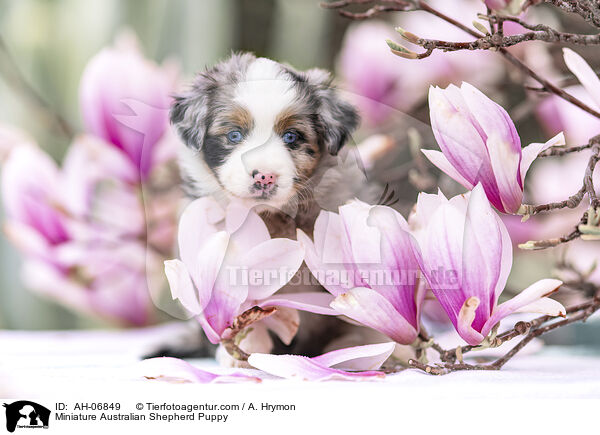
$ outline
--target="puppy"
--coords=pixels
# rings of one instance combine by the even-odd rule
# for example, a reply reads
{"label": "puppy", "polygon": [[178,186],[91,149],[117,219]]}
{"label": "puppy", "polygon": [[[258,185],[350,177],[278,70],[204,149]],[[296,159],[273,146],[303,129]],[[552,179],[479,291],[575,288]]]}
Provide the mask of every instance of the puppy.
{"label": "puppy", "polygon": [[[359,123],[359,117],[355,108],[341,98],[339,92],[332,87],[329,73],[318,68],[303,72],[265,58],[257,58],[251,54],[234,54],[228,59],[197,75],[189,89],[176,97],[170,113],[171,122],[185,145],[180,151],[180,165],[185,192],[192,198],[211,195],[221,202],[237,199],[258,211],[267,224],[272,237],[286,237],[295,239],[296,227],[311,235],[316,217],[323,208],[334,210],[353,197],[371,200],[373,188],[364,183],[365,177],[353,159],[337,157]],[[330,342],[343,334],[349,325],[337,319],[301,313],[299,332],[291,348],[279,349],[311,355],[320,352]],[[265,343],[264,337],[254,348],[264,352],[272,350],[272,342]],[[315,291],[304,284],[285,288],[280,291]],[[241,344],[246,351],[254,351],[252,341],[249,336]]]}

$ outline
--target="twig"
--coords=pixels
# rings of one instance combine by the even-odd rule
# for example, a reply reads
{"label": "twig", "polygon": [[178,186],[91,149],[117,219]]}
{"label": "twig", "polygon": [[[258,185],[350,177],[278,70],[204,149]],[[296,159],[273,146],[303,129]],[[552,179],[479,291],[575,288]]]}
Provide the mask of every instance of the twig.
{"label": "twig", "polygon": [[553,147],[539,154],[538,158],[557,156],[562,156],[566,154],[583,151],[592,148],[596,144],[600,144],[600,134],[590,139],[588,143],[584,145],[566,148],[558,147]]}
{"label": "twig", "polygon": [[[540,250],[558,246],[558,245],[570,242],[571,241],[580,238],[582,234],[578,227],[570,233],[557,238],[553,238],[534,241],[528,241],[525,243],[518,245],[520,249],[531,250]],[[587,222],[587,211],[582,217],[578,226]]]}
{"label": "twig", "polygon": [[234,359],[242,361],[247,361],[249,354],[244,351],[239,347],[239,343],[236,339],[240,333],[252,324],[261,320],[271,315],[276,311],[275,307],[262,308],[255,306],[245,311],[237,317],[229,328],[224,331],[222,338],[221,343],[227,351]]}
{"label": "twig", "polygon": [[506,48],[528,41],[542,41],[550,43],[568,43],[578,45],[596,45],[600,44],[600,35],[586,35],[560,32],[547,26],[539,25],[531,27],[540,27],[544,29],[536,31],[506,36],[497,33],[492,35],[486,35],[473,41],[459,42],[431,39],[417,37],[417,38],[409,41],[428,50],[429,55],[435,50],[440,50],[445,52],[449,52],[467,50],[484,50]]}
{"label": "twig", "polygon": [[530,2],[532,5],[544,2],[552,4],[565,11],[579,15],[590,24],[600,29],[600,6],[597,1],[591,0],[535,0]]}
{"label": "twig", "polygon": [[[487,37],[432,7],[422,0],[402,1],[395,2],[396,6],[391,7],[376,6],[372,7],[369,13],[354,13],[341,9],[350,5],[358,5],[373,2],[366,2],[363,0],[347,0],[333,3],[324,3],[325,7],[332,9],[337,9],[339,14],[351,19],[361,19],[370,18],[375,15],[382,12],[423,10],[430,13],[464,31],[478,40]],[[541,76],[503,47],[494,47],[504,58],[540,84],[542,89],[554,94],[598,118],[600,118],[600,113],[583,102]],[[421,59],[428,56],[435,48],[434,46],[428,46],[425,53],[418,54],[405,49],[400,51],[393,49],[393,52],[401,56],[413,59]],[[502,33],[497,33],[494,37],[502,37]]]}
{"label": "twig", "polygon": [[[567,309],[567,313],[572,315],[562,320],[542,326],[549,321],[555,319],[553,316],[542,316],[530,322],[518,322],[513,329],[506,332],[495,338],[494,346],[502,344],[507,341],[521,335],[526,336],[508,352],[491,363],[483,364],[456,363],[456,350],[443,350],[439,352],[442,363],[430,365],[414,360],[409,360],[409,365],[430,374],[437,375],[443,375],[454,371],[473,370],[499,370],[513,357],[533,339],[558,328],[577,322],[583,322],[593,314],[600,309],[600,299],[597,294],[594,299]],[[472,346],[464,346],[458,349],[463,353],[478,348]]]}
{"label": "twig", "polygon": [[[562,155],[567,153],[574,149],[578,151],[592,147],[592,153],[588,161],[583,179],[582,186],[579,191],[565,200],[536,206],[528,205],[522,205],[519,211],[526,219],[533,215],[554,210],[568,208],[572,209],[578,207],[581,203],[586,195],[589,199],[591,208],[596,209],[599,207],[600,203],[595,190],[593,179],[595,169],[600,159],[600,136],[596,136],[590,140],[588,144],[583,146],[565,150],[561,153],[557,150],[549,150],[552,154],[546,155]],[[562,237],[535,241],[529,241],[518,246],[522,249],[538,250],[556,246],[560,244],[566,243],[582,236],[579,226],[588,224],[589,213],[585,211],[575,229],[570,233]]]}

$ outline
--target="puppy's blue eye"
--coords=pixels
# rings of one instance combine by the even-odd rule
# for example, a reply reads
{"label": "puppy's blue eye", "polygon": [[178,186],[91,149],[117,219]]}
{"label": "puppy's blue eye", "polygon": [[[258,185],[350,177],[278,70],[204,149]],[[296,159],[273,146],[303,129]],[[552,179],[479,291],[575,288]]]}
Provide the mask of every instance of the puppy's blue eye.
{"label": "puppy's blue eye", "polygon": [[289,144],[296,142],[296,141],[298,138],[298,134],[292,131],[288,131],[287,133],[286,131],[282,137],[284,143]]}
{"label": "puppy's blue eye", "polygon": [[227,136],[228,140],[233,143],[238,143],[242,141],[243,137],[242,133],[241,132],[237,130],[234,130],[229,132],[228,131]]}

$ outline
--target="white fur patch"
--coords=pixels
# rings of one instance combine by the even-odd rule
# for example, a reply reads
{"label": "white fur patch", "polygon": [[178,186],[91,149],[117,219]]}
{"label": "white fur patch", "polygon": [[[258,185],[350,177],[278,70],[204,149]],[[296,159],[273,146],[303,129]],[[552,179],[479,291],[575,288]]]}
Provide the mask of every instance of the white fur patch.
{"label": "white fur patch", "polygon": [[[254,127],[241,144],[236,146],[225,162],[218,170],[219,179],[226,189],[236,197],[249,197],[249,190],[253,183],[252,172],[256,171],[277,174],[277,192],[266,203],[276,207],[285,204],[294,193],[293,187],[296,170],[293,160],[281,137],[274,132],[274,125],[278,115],[292,104],[297,96],[294,87],[294,82],[284,74],[279,64],[269,59],[258,58],[248,68],[245,81],[238,83],[234,93],[234,100],[249,111],[253,119]],[[248,199],[256,205],[256,198]]]}

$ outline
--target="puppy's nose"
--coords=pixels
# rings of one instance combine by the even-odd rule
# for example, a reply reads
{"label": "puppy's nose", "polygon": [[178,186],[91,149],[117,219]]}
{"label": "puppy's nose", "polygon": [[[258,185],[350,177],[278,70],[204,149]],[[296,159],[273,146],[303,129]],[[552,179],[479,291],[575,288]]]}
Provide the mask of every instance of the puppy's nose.
{"label": "puppy's nose", "polygon": [[261,172],[255,169],[252,174],[253,174],[253,179],[256,185],[264,190],[269,190],[275,185],[277,178],[277,174],[271,173]]}

